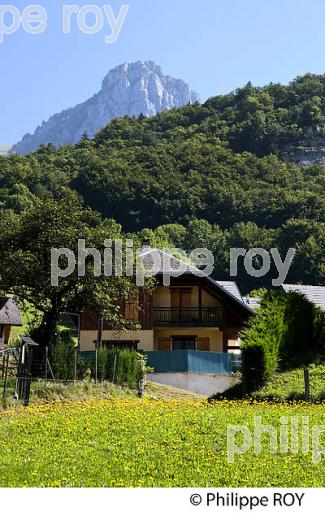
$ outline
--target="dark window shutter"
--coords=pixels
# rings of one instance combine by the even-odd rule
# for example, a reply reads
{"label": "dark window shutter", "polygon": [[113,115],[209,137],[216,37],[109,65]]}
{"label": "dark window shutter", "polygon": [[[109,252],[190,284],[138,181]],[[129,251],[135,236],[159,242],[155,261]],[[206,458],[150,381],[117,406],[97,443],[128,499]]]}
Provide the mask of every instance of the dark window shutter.
{"label": "dark window shutter", "polygon": [[171,342],[169,337],[165,338],[159,338],[159,350],[168,351],[171,349]]}
{"label": "dark window shutter", "polygon": [[181,302],[182,308],[186,308],[191,307],[192,297],[192,290],[190,289],[183,289],[181,292]]}
{"label": "dark window shutter", "polygon": [[171,307],[174,308],[179,308],[180,306],[180,293],[179,289],[172,289],[171,292]]}
{"label": "dark window shutter", "polygon": [[139,291],[137,290],[131,295],[130,295],[129,299],[126,303],[125,301],[124,312],[124,316],[126,320],[132,321],[136,322],[139,321]]}
{"label": "dark window shutter", "polygon": [[208,338],[198,338],[198,342],[197,343],[199,352],[200,351],[209,351],[210,349],[210,339]]}

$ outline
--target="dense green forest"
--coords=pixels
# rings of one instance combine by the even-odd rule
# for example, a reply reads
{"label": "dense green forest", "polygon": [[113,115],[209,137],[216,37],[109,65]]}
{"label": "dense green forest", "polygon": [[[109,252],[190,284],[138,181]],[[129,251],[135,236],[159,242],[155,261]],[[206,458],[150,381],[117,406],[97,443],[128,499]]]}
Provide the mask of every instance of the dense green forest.
{"label": "dense green forest", "polygon": [[[92,140],[85,135],[79,144],[56,149],[50,144],[25,157],[14,155],[0,158],[0,210],[2,214],[10,212],[28,212],[37,200],[59,199],[69,191],[77,192],[85,205],[99,212],[103,218],[113,219],[123,226],[124,233],[151,240],[153,245],[180,247],[188,251],[196,247],[209,247],[216,255],[215,278],[229,278],[229,248],[278,247],[285,257],[288,247],[296,247],[297,253],[287,281],[314,284],[325,284],[324,252],[325,248],[325,165],[312,163],[301,165],[297,160],[300,153],[323,145],[325,158],[325,76],[308,75],[295,79],[289,86],[273,84],[263,88],[255,88],[250,84],[230,94],[209,99],[204,105],[196,104],[168,111],[151,118],[123,118],[113,121]],[[269,284],[274,273],[263,279],[249,279],[241,269],[238,281],[243,290]]]}

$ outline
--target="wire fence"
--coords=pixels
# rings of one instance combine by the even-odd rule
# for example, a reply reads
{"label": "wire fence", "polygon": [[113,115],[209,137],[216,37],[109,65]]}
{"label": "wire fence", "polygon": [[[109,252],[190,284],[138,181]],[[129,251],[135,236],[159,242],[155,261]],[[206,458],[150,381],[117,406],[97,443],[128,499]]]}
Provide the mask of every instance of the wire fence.
{"label": "wire fence", "polygon": [[[12,349],[0,350],[0,398],[5,407],[9,399],[18,404],[29,405],[32,383],[42,382],[45,386],[49,383],[71,386],[81,381],[90,380],[97,384],[105,381],[122,386],[125,385],[137,391],[140,397],[144,394],[147,373],[146,356],[142,356],[135,352],[103,349],[99,349],[85,355],[81,353],[76,349],[70,352],[70,359],[55,358],[54,352],[47,348],[41,351],[34,346],[22,345]],[[303,368],[302,373],[302,382],[304,399],[308,402],[312,400],[314,392],[313,381],[309,368]],[[245,378],[243,378],[243,392],[245,393]],[[241,360],[238,356],[237,362],[239,368]]]}
{"label": "wire fence", "polygon": [[49,382],[62,385],[73,385],[86,379],[91,380],[96,384],[104,381],[127,386],[138,391],[139,396],[143,396],[146,380],[146,364],[144,356],[139,355],[135,352],[120,351],[110,351],[106,349],[101,349],[94,351],[92,356],[85,357],[77,349],[73,349],[67,357],[70,351],[65,351],[65,358],[60,357],[59,350],[46,348],[41,350],[36,346],[21,345],[15,348],[0,351],[0,397],[5,407],[9,398],[18,404],[29,405],[32,383],[41,382],[46,386]]}

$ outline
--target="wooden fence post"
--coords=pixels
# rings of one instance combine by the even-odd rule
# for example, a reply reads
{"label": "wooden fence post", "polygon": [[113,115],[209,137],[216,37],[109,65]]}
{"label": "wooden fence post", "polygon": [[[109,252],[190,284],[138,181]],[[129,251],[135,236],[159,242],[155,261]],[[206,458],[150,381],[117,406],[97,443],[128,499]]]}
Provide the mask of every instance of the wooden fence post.
{"label": "wooden fence post", "polygon": [[8,376],[9,358],[10,354],[8,352],[6,355],[6,359],[4,371],[5,371],[4,376],[3,396],[3,400],[5,401],[6,395],[7,384]]}
{"label": "wooden fence post", "polygon": [[139,362],[141,368],[142,376],[139,381],[138,384],[138,395],[139,397],[143,397],[145,392],[146,382],[145,359],[140,359]]}
{"label": "wooden fence post", "polygon": [[47,385],[48,373],[48,346],[46,346],[45,351],[45,386]]}
{"label": "wooden fence post", "polygon": [[112,382],[114,385],[116,370],[117,358],[117,354],[115,354],[114,358],[113,369]]}
{"label": "wooden fence post", "polygon": [[305,394],[305,399],[308,403],[310,400],[310,373],[309,368],[305,368],[304,371],[304,376]]}
{"label": "wooden fence post", "polygon": [[245,366],[245,350],[242,350],[242,392],[243,396],[246,396],[248,392],[248,388],[247,384]]}
{"label": "wooden fence post", "polygon": [[77,373],[78,357],[78,350],[79,349],[75,348],[74,365],[74,384],[77,380]]}

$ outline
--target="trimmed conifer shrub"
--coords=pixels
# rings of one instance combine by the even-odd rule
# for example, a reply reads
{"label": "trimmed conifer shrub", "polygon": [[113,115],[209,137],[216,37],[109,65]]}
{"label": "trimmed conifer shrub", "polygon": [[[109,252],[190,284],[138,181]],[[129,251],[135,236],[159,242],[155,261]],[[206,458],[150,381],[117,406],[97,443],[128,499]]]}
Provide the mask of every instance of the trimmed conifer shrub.
{"label": "trimmed conifer shrub", "polygon": [[[106,349],[102,348],[97,350],[97,378],[101,381],[108,381],[120,385],[126,385],[133,389],[138,389],[140,380],[144,377],[145,364],[140,362],[143,360],[143,356],[136,352],[125,349]],[[96,374],[95,355],[92,364],[92,377],[95,378]]]}
{"label": "trimmed conifer shrub", "polygon": [[255,316],[251,318],[248,325],[241,335],[243,354],[243,378],[245,386],[245,390],[249,393],[256,390],[268,382],[276,372],[307,365],[313,361],[317,355],[325,355],[325,313],[317,308],[302,295],[295,293],[288,293],[277,291],[270,291],[264,298]]}
{"label": "trimmed conifer shrub", "polygon": [[[74,379],[75,361],[75,345],[73,339],[69,335],[65,333],[60,333],[56,338],[51,344],[49,350],[49,358],[53,374],[56,380],[63,381],[71,381]],[[49,378],[51,375],[49,373]]]}

